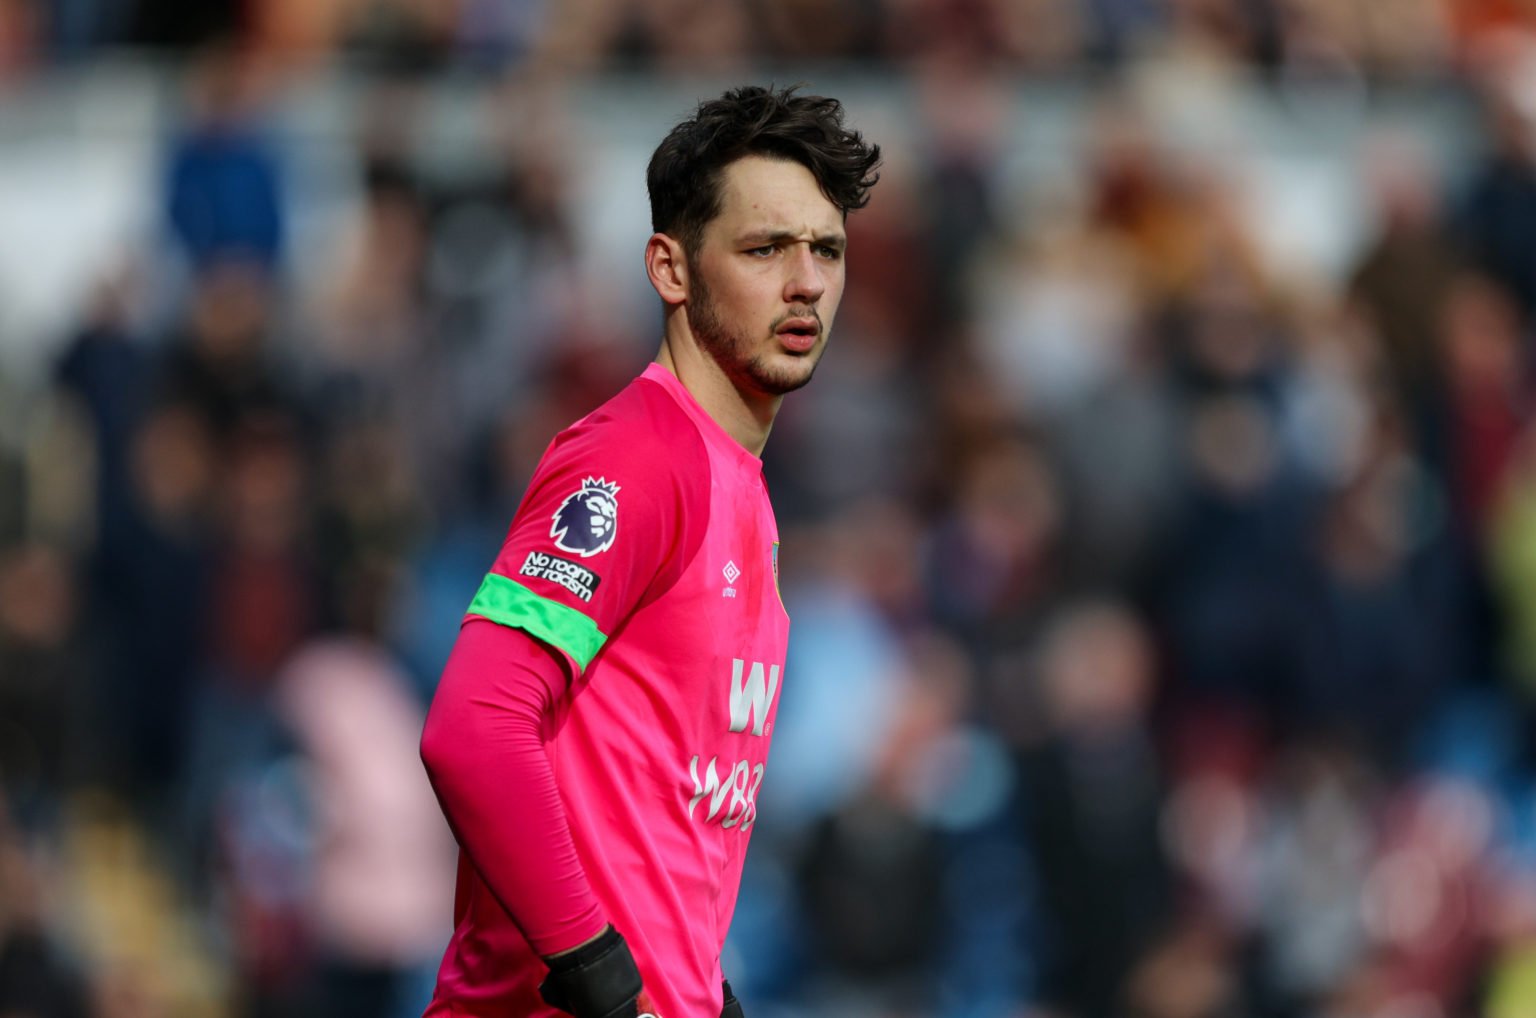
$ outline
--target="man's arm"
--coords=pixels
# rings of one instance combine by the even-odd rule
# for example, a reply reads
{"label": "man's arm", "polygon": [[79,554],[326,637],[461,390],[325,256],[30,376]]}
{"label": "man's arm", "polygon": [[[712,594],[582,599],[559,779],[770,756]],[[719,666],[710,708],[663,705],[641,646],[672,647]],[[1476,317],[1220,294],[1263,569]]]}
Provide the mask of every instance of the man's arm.
{"label": "man's arm", "polygon": [[454,835],[484,880],[539,954],[551,957],[599,937],[607,925],[578,858],[543,739],[545,720],[568,682],[566,661],[559,653],[520,630],[472,617],[463,625],[436,692],[423,733],[420,754]]}
{"label": "man's arm", "polygon": [[472,617],[464,624],[436,692],[423,734],[420,753],[450,826],[483,879],[552,971],[543,988],[546,1001],[581,1018],[626,1018],[653,1011],[626,943],[605,920],[580,864],[543,740],[544,723],[569,678],[564,657],[520,630]]}

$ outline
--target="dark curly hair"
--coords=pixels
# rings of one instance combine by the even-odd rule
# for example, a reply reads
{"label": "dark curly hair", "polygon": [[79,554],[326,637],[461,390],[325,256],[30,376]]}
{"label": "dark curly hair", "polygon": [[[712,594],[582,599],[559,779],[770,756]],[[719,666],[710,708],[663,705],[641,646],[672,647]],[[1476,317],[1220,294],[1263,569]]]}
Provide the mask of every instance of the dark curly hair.
{"label": "dark curly hair", "polygon": [[845,128],[843,107],[836,98],[796,94],[800,85],[778,90],[745,85],[700,104],[692,117],[676,125],[654,151],[646,171],[654,231],[677,237],[690,257],[696,253],[705,227],[721,210],[721,177],[725,167],[740,158],[753,155],[789,160],[805,166],[815,177],[823,193],[844,215],[867,204],[869,190],[878,180],[879,146],[867,143],[858,132]]}

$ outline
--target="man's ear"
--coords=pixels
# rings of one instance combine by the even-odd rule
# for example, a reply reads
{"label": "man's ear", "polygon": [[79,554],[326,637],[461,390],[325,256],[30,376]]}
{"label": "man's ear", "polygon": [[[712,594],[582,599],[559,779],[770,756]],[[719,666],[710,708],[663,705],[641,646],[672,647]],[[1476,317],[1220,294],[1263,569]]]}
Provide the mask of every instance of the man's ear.
{"label": "man's ear", "polygon": [[680,305],[687,300],[689,285],[688,263],[685,252],[679,241],[665,233],[655,233],[649,238],[645,251],[645,259],[648,278],[662,300],[669,305]]}

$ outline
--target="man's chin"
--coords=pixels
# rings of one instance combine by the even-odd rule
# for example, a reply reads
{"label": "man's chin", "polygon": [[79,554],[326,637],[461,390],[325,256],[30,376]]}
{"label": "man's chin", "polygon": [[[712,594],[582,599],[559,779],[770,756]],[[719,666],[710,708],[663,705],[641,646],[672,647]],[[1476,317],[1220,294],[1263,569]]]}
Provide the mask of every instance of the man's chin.
{"label": "man's chin", "polygon": [[749,374],[755,386],[763,393],[774,396],[782,396],[804,387],[811,379],[819,359],[808,357],[786,363],[759,363],[752,365]]}

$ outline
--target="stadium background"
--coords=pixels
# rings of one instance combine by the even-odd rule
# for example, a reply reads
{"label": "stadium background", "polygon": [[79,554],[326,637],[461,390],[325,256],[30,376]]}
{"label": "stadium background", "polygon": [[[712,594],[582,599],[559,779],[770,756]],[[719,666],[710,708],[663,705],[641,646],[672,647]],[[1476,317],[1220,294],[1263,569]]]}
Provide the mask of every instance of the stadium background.
{"label": "stadium background", "polygon": [[887,154],[885,180],[851,224],[850,288],[816,383],[787,401],[766,456],[783,532],[783,593],[795,624],[776,747],[726,968],[754,1016],[1419,1017],[1536,1015],[1536,432],[1531,425],[1536,279],[1536,6],[1524,0],[810,0],[713,5],[695,0],[250,0],[0,0],[0,1013],[10,1018],[418,1015],[447,931],[454,854],[415,758],[420,716],[463,611],[548,437],[622,385],[653,352],[660,317],[641,273],[645,160],[659,135],[698,99],[736,81],[802,82],[839,97]]}

